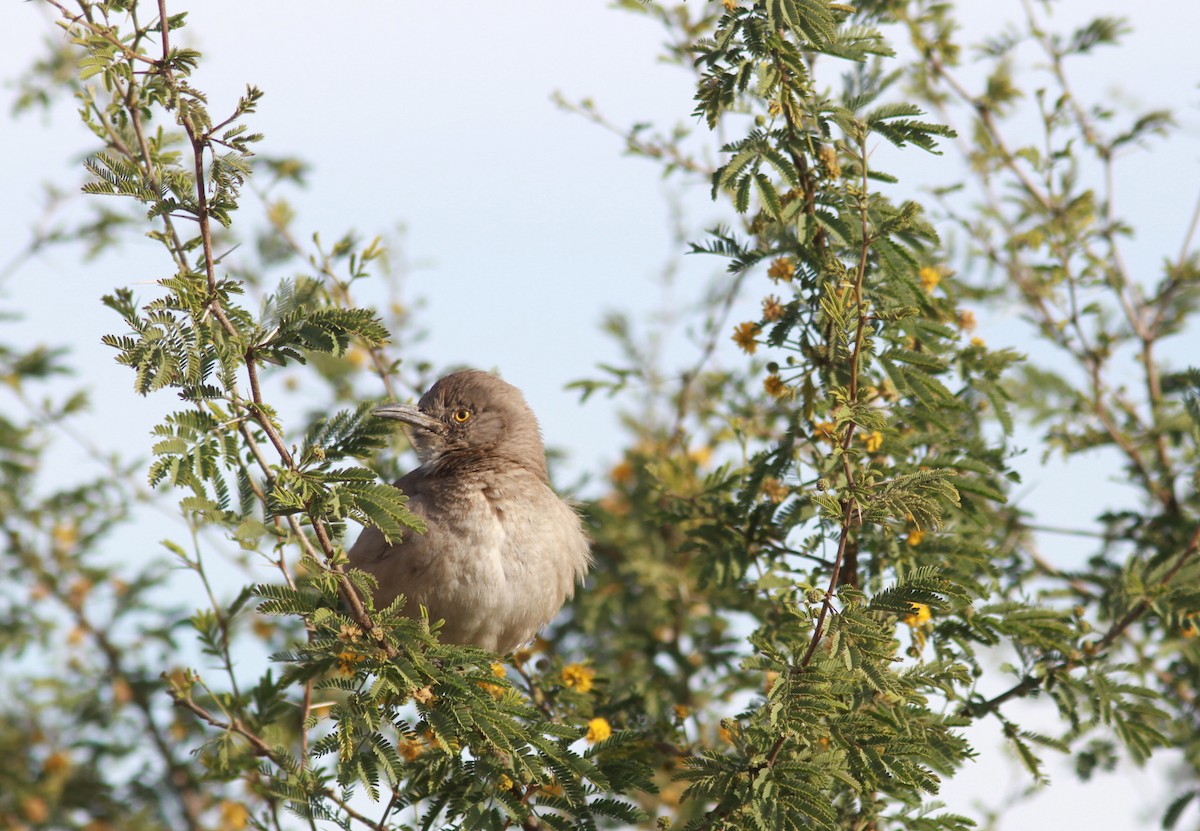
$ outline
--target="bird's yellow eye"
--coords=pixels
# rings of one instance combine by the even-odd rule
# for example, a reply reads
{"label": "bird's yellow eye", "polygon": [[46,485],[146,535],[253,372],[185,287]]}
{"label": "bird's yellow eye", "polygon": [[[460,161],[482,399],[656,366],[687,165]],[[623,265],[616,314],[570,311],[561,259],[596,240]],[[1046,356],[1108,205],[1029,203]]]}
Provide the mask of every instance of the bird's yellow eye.
{"label": "bird's yellow eye", "polygon": [[465,408],[459,408],[451,415],[455,422],[460,423],[464,423],[470,419],[472,414],[471,411]]}

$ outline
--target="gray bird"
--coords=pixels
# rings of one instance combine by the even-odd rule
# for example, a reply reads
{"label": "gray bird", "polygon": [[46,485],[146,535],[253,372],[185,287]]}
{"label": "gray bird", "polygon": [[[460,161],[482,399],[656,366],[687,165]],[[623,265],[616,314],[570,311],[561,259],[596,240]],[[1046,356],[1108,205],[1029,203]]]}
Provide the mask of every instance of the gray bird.
{"label": "gray bird", "polygon": [[400,544],[389,545],[377,529],[367,527],[348,553],[351,566],[372,574],[379,583],[373,599],[380,609],[402,594],[407,598],[405,612],[416,618],[426,606],[431,620],[446,620],[440,636],[443,642],[475,645],[506,654],[527,641],[560,610],[592,563],[588,543],[577,512],[549,487],[544,447],[536,418],[517,388],[486,372],[468,370],[442,377],[421,397],[417,406],[387,405],[373,411],[377,416],[399,420],[410,426],[412,441],[421,465],[394,483],[409,498],[408,507],[427,523],[424,535],[406,531]]}

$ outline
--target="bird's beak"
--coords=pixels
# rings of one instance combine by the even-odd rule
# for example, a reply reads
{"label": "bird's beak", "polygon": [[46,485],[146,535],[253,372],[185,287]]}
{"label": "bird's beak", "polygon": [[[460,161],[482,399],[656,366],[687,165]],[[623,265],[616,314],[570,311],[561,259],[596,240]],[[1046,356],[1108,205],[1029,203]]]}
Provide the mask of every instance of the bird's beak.
{"label": "bird's beak", "polygon": [[419,429],[439,435],[442,431],[442,423],[438,420],[427,415],[414,406],[408,405],[388,404],[372,410],[373,415],[378,417],[397,420]]}

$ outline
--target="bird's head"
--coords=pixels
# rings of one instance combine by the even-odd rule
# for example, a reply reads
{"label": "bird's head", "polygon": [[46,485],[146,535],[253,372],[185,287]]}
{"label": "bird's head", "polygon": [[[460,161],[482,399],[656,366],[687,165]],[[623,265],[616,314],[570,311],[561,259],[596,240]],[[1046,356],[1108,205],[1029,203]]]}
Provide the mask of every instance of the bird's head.
{"label": "bird's head", "polygon": [[537,420],[519,389],[493,375],[477,370],[467,370],[450,374],[440,379],[422,396],[417,405],[386,405],[373,410],[376,416],[398,420],[410,426],[413,446],[422,464],[454,459],[501,459],[525,465],[546,478],[545,453]]}

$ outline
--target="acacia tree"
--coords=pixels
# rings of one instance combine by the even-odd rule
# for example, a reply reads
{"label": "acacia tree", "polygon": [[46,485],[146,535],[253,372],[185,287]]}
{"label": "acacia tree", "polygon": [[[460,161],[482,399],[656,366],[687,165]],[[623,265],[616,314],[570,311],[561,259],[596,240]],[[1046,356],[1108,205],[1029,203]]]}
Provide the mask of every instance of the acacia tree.
{"label": "acacia tree", "polygon": [[[100,218],[73,236],[108,245],[130,225],[162,244],[162,270],[148,299],[120,289],[104,299],[121,327],[106,340],[142,395],[175,392],[182,405],[156,429],[150,485],[177,491],[189,542],[168,546],[209,600],[188,612],[158,602],[159,565],[120,571],[103,554],[105,536],[143,495],[123,466],[102,481],[35,498],[39,439],[84,404],[76,395],[4,422],[5,651],[33,655],[64,637],[95,647],[66,665],[16,672],[3,712],[0,817],[32,827],[592,828],[967,828],[973,821],[934,800],[940,784],[973,755],[961,728],[994,720],[1037,779],[1042,746],[1076,753],[1083,775],[1123,753],[1140,762],[1162,747],[1184,747],[1187,773],[1164,820],[1177,822],[1196,793],[1200,519],[1195,468],[1200,378],[1164,364],[1160,344],[1185,328],[1200,296],[1191,236],[1157,279],[1128,272],[1120,252],[1129,223],[1080,173],[1079,146],[1110,167],[1119,148],[1169,126],[1160,114],[1121,123],[1065,94],[1042,96],[1045,135],[1017,140],[1006,126],[1018,103],[1005,56],[1023,38],[1044,49],[1058,92],[1067,92],[1066,58],[1115,40],[1121,27],[1105,19],[1058,39],[1031,16],[1022,36],[989,47],[995,69],[979,94],[958,78],[952,7],[932,3],[780,1],[629,7],[662,21],[675,59],[696,76],[696,116],[730,141],[636,128],[624,132],[629,150],[662,161],[672,176],[705,179],[730,221],[692,241],[691,251],[723,262],[693,361],[681,371],[662,364],[625,322],[612,321],[628,360],[579,389],[628,397],[630,440],[603,496],[587,507],[598,563],[587,588],[543,641],[508,658],[437,642],[437,624],[371,605],[367,576],[346,569],[347,519],[393,534],[420,525],[393,488],[393,437],[361,399],[406,396],[427,384],[433,369],[394,348],[410,321],[357,305],[356,285],[384,267],[383,244],[347,237],[330,247],[301,243],[282,192],[304,171],[296,160],[254,157],[265,144],[250,129],[258,90],[220,112],[189,81],[201,55],[178,44],[185,17],[133,2],[49,2],[61,14],[67,45],[30,80],[28,100],[70,85],[97,144],[84,191],[108,199]],[[1014,423],[1047,424],[1053,446],[1070,455],[1109,445],[1121,455],[1142,500],[1100,519],[1102,546],[1086,571],[1065,572],[1037,553],[1029,517],[1007,504]],[[961,143],[979,180],[971,201],[940,193],[929,206],[895,198],[897,178],[872,162],[880,141],[920,154]],[[1022,304],[1042,337],[1080,371],[1044,366],[973,338],[971,312],[1001,296]],[[221,598],[207,579],[215,559],[266,560],[278,577]],[[288,419],[281,398],[291,378],[327,381],[327,418]],[[22,389],[60,371],[61,354],[9,349],[0,356]],[[1057,709],[1063,729],[1053,736],[1023,730],[1014,700],[1033,695]],[[937,228],[959,228],[989,270],[954,270]],[[172,664],[189,612],[193,641],[224,670],[204,673]],[[1112,379],[1114,356],[1139,355],[1140,393]],[[910,38],[918,58],[902,64],[881,31]],[[272,654],[249,671],[234,658],[264,643]],[[747,297],[762,302],[757,320],[728,319]],[[248,199],[263,209],[261,222],[237,212]],[[55,70],[73,60],[81,72],[68,82]],[[993,660],[999,646],[1015,657],[1010,670]]]}

